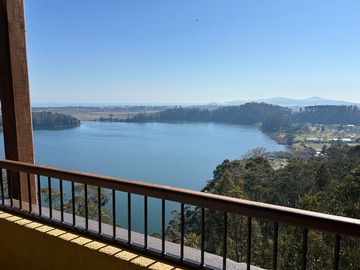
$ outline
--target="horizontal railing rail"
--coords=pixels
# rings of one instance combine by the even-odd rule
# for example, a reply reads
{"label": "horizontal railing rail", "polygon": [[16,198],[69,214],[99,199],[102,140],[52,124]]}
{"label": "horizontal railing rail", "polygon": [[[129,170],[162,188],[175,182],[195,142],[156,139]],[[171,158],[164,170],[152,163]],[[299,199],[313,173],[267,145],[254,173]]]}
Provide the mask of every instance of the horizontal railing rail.
{"label": "horizontal railing rail", "polygon": [[[204,209],[216,210],[224,213],[224,251],[222,268],[226,268],[226,226],[228,214],[235,214],[248,217],[249,232],[251,232],[251,219],[256,218],[270,221],[275,224],[274,237],[274,245],[277,245],[278,229],[279,224],[293,225],[304,229],[304,246],[306,243],[308,229],[330,233],[336,236],[334,269],[337,269],[339,253],[339,246],[340,236],[360,237],[360,220],[280,206],[234,198],[160,185],[125,179],[72,171],[25,163],[7,160],[0,160],[0,168],[9,172],[23,173],[27,175],[28,199],[33,196],[30,186],[31,176],[37,176],[36,186],[37,184],[38,214],[42,216],[42,202],[40,188],[40,176],[48,178],[48,189],[51,190],[51,179],[59,179],[62,194],[62,180],[72,182],[72,196],[74,200],[74,183],[84,184],[85,187],[90,186],[99,187],[98,196],[100,205],[100,187],[113,191],[112,202],[113,218],[115,214],[115,191],[128,192],[128,204],[131,205],[131,194],[144,196],[144,207],[147,208],[148,198],[156,198],[162,201],[162,239],[161,255],[165,256],[165,201],[173,201],[181,204],[181,213],[183,222],[184,205],[187,204]],[[3,182],[1,181],[2,207],[9,207],[5,202],[5,198],[10,200],[10,207],[22,210],[23,197],[19,191],[20,198],[16,198],[19,202],[19,206],[14,207],[12,192],[11,181],[8,182],[8,199],[4,194]],[[128,223],[129,227],[128,238],[128,244],[131,244],[131,209],[128,205]],[[144,214],[145,224],[145,230],[144,248],[147,249],[147,209]],[[202,240],[201,250],[200,267],[204,267],[204,240]],[[179,261],[184,262],[184,242],[181,238],[181,252]],[[273,269],[276,269],[277,253],[277,247],[274,247]],[[101,208],[99,205],[99,234],[102,234],[101,219]],[[51,191],[49,196],[50,219],[54,218],[51,204]],[[248,252],[251,252],[251,233],[248,237]],[[303,269],[306,269],[306,245],[303,259]],[[88,229],[89,218],[85,212],[86,231]],[[64,221],[64,210],[60,208],[61,222]],[[249,255],[246,268],[249,269],[251,262]],[[113,229],[115,238],[116,223],[114,220]],[[21,189],[24,184],[19,182],[17,189]],[[30,203],[30,214],[32,214],[32,204]],[[86,199],[87,197],[87,188],[84,189]],[[72,213],[75,213],[75,206],[73,205]],[[202,213],[202,222],[204,222],[204,213]],[[203,233],[205,224],[201,224]],[[76,217],[73,214],[73,225]],[[87,200],[85,200],[85,208],[87,208]],[[183,224],[181,235],[183,236]],[[64,199],[61,194],[60,200]],[[59,206],[63,206],[61,201]]]}

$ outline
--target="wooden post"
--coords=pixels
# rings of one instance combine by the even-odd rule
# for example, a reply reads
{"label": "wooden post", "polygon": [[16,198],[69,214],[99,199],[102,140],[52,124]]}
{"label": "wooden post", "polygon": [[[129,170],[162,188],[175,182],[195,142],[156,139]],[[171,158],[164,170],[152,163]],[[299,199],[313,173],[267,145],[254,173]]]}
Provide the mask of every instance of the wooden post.
{"label": "wooden post", "polygon": [[[34,163],[34,153],[32,123],[30,100],[25,33],[24,4],[24,0],[0,0],[0,92],[3,127],[5,151],[5,158],[8,159],[30,163]],[[29,202],[28,193],[27,175],[15,173],[11,173],[8,177],[12,184],[13,197],[17,199],[21,198],[24,202]],[[32,175],[31,180],[31,185],[32,203],[36,203],[36,196],[35,179]],[[21,189],[21,194],[19,191],[19,182]]]}

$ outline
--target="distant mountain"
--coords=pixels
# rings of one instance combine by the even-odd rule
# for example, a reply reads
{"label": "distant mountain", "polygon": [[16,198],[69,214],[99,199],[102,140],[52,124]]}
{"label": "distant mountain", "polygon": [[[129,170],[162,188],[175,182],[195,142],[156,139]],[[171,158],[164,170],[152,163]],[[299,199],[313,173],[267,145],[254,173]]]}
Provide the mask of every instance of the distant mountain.
{"label": "distant mountain", "polygon": [[276,98],[261,99],[253,100],[240,100],[227,102],[224,104],[229,105],[240,105],[249,102],[262,102],[270,104],[288,107],[302,107],[318,105],[360,105],[359,103],[353,103],[344,101],[336,100],[325,99],[318,97],[312,97],[305,99],[295,99],[279,97],[274,97]]}

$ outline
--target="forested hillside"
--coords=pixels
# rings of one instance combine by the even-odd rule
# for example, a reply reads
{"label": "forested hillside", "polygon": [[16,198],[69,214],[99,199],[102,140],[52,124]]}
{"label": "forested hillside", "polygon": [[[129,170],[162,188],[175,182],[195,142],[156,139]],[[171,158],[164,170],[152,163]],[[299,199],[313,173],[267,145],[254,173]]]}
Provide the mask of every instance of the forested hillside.
{"label": "forested hillside", "polygon": [[33,126],[34,129],[57,129],[73,127],[78,126],[80,125],[80,121],[74,117],[72,116],[60,113],[42,112],[33,112],[32,114]]}
{"label": "forested hillside", "polygon": [[[69,115],[60,113],[42,112],[33,112],[32,114],[33,128],[36,129],[58,129],[75,127],[80,125],[80,121],[74,117]],[[2,131],[2,118],[0,118],[0,123],[1,129]]]}
{"label": "forested hillside", "polygon": [[[293,155],[288,164],[283,168],[276,170],[271,166],[268,159],[263,156],[255,156],[246,159],[230,161],[226,160],[214,170],[213,177],[203,189],[202,191],[210,193],[297,208],[360,219],[360,146],[349,147],[345,144],[335,144],[327,149],[321,157]],[[299,269],[301,258],[302,231],[293,227],[282,225],[280,229],[279,240],[279,269]],[[308,265],[310,269],[331,269],[334,243],[334,237],[310,230],[309,237]],[[252,264],[271,269],[273,227],[271,223],[260,220],[253,220],[253,239],[254,255]],[[228,222],[228,253],[233,260],[242,261],[246,260],[246,246],[247,218],[230,215]],[[222,243],[222,216],[220,212],[206,211],[206,222],[205,237],[210,241],[206,241],[205,248],[208,252],[222,254],[222,247],[218,243]],[[358,269],[360,258],[359,241],[342,238],[340,269]],[[200,210],[188,207],[185,214],[188,223],[185,229],[186,244],[192,246],[199,247],[200,223]],[[174,217],[167,230],[168,239],[175,242],[179,242],[179,213],[174,212]]]}
{"label": "forested hillside", "polygon": [[179,107],[168,109],[166,109],[156,113],[140,113],[125,120],[110,118],[103,118],[99,121],[115,121],[138,122],[148,122],[152,121],[167,122],[189,121],[192,122],[219,122],[239,124],[243,125],[262,124],[265,131],[281,130],[290,128],[292,119],[292,113],[290,109],[284,107],[262,103],[248,103],[238,106],[227,106],[214,109],[210,109],[195,107]]}
{"label": "forested hillside", "polygon": [[105,118],[101,118],[100,121],[115,121],[138,122],[149,122],[153,121],[166,122],[180,121],[203,122],[221,122],[239,124],[244,125],[261,124],[263,131],[271,133],[290,129],[299,124],[305,123],[314,124],[337,124],[344,125],[349,124],[360,125],[360,109],[356,106],[345,106],[327,105],[311,106],[302,108],[298,111],[293,111],[288,108],[269,104],[252,102],[237,106],[228,106],[211,109],[196,107],[180,107],[170,108],[154,113],[141,113],[133,115],[126,119],[118,119],[113,117]]}
{"label": "forested hillside", "polygon": [[298,113],[294,114],[294,121],[301,123],[324,124],[351,124],[360,125],[360,109],[356,106],[347,106],[343,105],[341,106],[327,105],[322,106],[311,106],[301,109]]}

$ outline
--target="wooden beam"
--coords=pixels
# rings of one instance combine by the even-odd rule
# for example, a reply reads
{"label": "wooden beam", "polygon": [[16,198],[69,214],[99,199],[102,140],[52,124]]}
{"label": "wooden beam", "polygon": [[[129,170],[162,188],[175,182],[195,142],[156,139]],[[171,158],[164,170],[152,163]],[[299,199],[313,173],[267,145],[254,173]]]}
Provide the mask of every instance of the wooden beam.
{"label": "wooden beam", "polygon": [[[34,151],[30,99],[27,60],[25,33],[24,4],[24,0],[0,0],[0,92],[3,126],[5,153],[5,158],[7,159],[29,163],[34,163]],[[27,175],[10,175],[14,197],[22,197],[26,202],[28,193],[27,182]],[[36,194],[34,183],[31,183],[32,194]],[[19,183],[21,183],[21,195],[19,189]]]}

